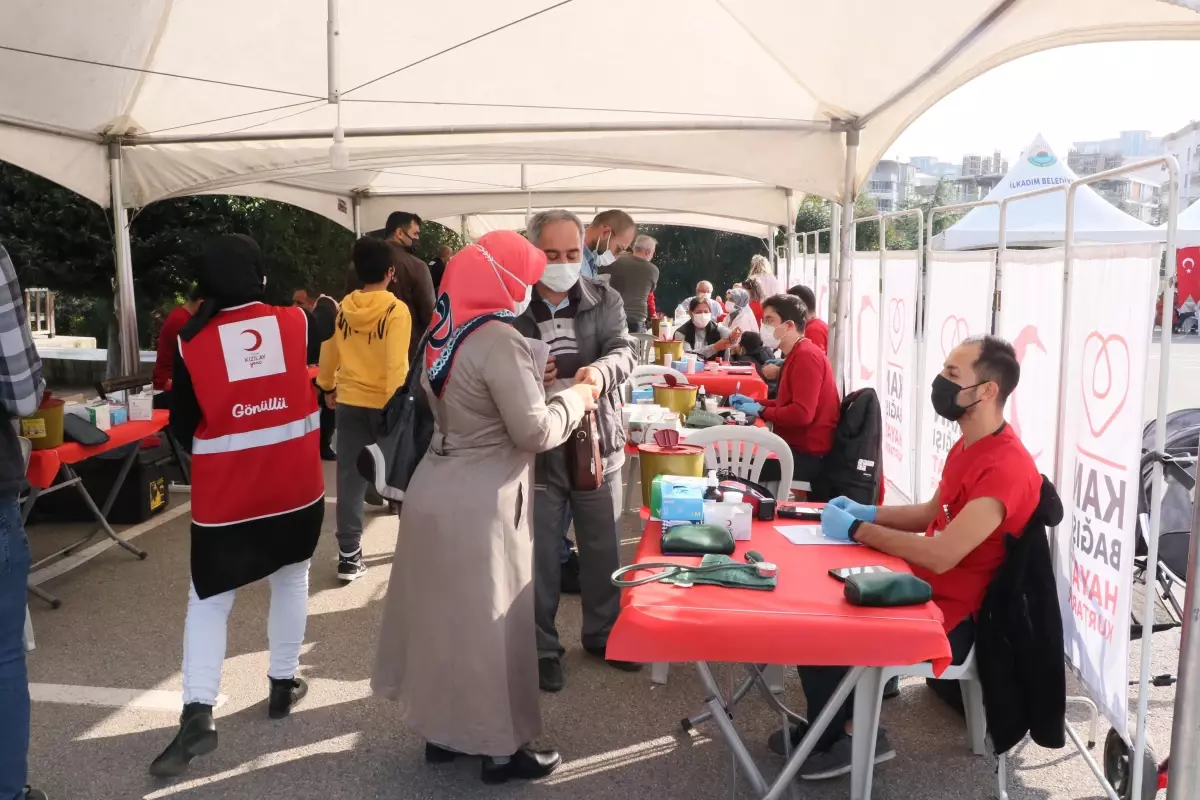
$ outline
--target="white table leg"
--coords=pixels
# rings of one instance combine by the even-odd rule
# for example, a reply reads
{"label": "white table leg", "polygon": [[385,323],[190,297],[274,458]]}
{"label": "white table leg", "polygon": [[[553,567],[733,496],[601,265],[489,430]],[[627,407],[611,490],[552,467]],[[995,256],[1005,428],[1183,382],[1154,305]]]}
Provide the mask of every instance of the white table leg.
{"label": "white table leg", "polygon": [[866,668],[855,690],[853,716],[851,788],[851,800],[870,800],[874,759],[882,696],[883,668]]}

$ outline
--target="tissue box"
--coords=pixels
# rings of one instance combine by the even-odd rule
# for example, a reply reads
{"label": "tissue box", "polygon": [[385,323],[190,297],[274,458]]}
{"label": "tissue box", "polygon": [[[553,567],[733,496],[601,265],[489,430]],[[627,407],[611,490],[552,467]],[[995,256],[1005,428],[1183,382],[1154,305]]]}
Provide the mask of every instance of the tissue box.
{"label": "tissue box", "polygon": [[679,523],[702,522],[704,518],[704,494],[707,488],[706,478],[662,475],[654,479],[652,488],[651,511],[653,516],[663,520],[671,520]]}
{"label": "tissue box", "polygon": [[646,386],[644,387],[634,388],[631,393],[631,400],[634,404],[648,402],[653,403],[654,399],[653,386]]}
{"label": "tissue box", "polygon": [[87,408],[89,417],[89,421],[101,430],[109,430],[112,425],[110,413],[110,407],[106,404],[90,405]]}
{"label": "tissue box", "polygon": [[704,505],[704,520],[706,524],[718,525],[728,529],[735,541],[749,541],[751,537],[751,532],[753,517],[753,509],[751,505],[746,503],[721,503],[707,500]]}
{"label": "tissue box", "polygon": [[110,405],[109,409],[111,424],[114,426],[124,424],[129,421],[128,409],[124,406],[116,405]]}
{"label": "tissue box", "polygon": [[150,394],[141,394],[130,396],[128,404],[128,415],[130,421],[150,421],[153,416],[153,396]]}

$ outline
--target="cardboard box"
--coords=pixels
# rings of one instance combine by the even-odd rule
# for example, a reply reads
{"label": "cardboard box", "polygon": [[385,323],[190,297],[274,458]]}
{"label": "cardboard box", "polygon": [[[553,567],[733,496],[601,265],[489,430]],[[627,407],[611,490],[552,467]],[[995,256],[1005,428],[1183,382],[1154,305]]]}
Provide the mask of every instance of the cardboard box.
{"label": "cardboard box", "polygon": [[89,421],[101,430],[110,430],[112,426],[112,422],[110,412],[110,407],[105,403],[94,405],[89,405],[87,408],[89,415]]}
{"label": "cardboard box", "polygon": [[134,395],[129,398],[128,411],[130,421],[150,421],[153,416],[153,395],[149,394]]}

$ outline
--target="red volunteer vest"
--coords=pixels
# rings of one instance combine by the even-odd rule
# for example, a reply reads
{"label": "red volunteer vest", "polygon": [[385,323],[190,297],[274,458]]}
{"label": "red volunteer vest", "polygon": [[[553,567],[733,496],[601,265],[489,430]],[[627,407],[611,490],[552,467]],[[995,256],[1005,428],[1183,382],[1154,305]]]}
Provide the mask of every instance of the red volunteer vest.
{"label": "red volunteer vest", "polygon": [[192,479],[192,517],[197,525],[220,526],[275,516],[309,506],[324,495],[323,476],[319,454],[319,411],[307,367],[307,319],[300,308],[275,307],[257,302],[221,311],[190,342],[179,343],[203,415],[193,440]]}

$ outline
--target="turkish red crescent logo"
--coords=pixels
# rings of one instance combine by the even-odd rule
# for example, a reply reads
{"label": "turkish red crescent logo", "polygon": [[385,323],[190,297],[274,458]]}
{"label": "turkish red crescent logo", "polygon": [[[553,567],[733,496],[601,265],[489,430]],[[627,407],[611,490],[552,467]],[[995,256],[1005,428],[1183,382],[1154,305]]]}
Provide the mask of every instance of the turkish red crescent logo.
{"label": "turkish red crescent logo", "polygon": [[867,361],[863,353],[863,342],[866,337],[863,336],[863,326],[864,318],[869,310],[872,315],[876,313],[871,295],[862,295],[860,307],[856,322],[857,353],[860,366],[860,378],[868,381],[874,374],[875,370],[867,368]]}
{"label": "turkish red crescent logo", "polygon": [[1106,335],[1093,331],[1084,340],[1082,357],[1081,384],[1085,414],[1093,437],[1100,438],[1116,419],[1124,407],[1130,388],[1130,374],[1131,368],[1129,347],[1125,339],[1118,334]]}
{"label": "turkish red crescent logo", "polygon": [[1182,266],[1185,272],[1189,274],[1191,273],[1195,265],[1195,259],[1188,257],[1182,260]]}
{"label": "turkish red crescent logo", "polygon": [[895,298],[889,301],[889,320],[888,331],[889,339],[893,352],[897,354],[903,342],[903,337],[905,322],[905,304],[903,298]]}
{"label": "turkish red crescent logo", "polygon": [[241,332],[244,334],[248,334],[252,336],[254,340],[253,344],[249,347],[245,348],[246,351],[251,352],[257,351],[262,346],[262,337],[260,333],[253,329],[248,329]]}
{"label": "turkish red crescent logo", "polygon": [[970,327],[966,319],[951,314],[944,320],[941,330],[940,341],[944,359],[950,352],[969,336]]}
{"label": "turkish red crescent logo", "polygon": [[[1037,327],[1033,325],[1026,325],[1012,342],[1019,365],[1023,365],[1026,355],[1031,347],[1035,347],[1043,353],[1048,352],[1039,337]],[[1018,403],[1020,395],[1022,394],[1020,384],[1012,395],[1012,426],[1018,438],[1022,438],[1021,426]],[[1042,454],[1043,450],[1039,449],[1036,453],[1030,453],[1035,460]]]}

